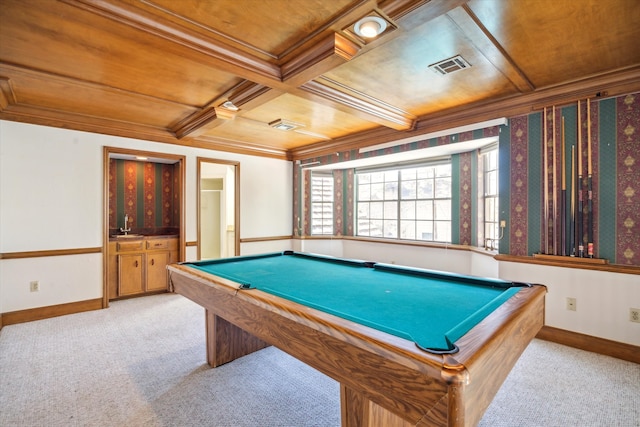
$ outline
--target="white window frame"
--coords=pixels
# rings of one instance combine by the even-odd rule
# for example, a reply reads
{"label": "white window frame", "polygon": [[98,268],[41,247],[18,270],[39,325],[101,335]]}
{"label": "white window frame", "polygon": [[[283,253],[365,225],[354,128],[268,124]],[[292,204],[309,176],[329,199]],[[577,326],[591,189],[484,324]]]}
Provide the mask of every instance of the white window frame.
{"label": "white window frame", "polygon": [[481,196],[481,206],[478,210],[479,216],[479,229],[482,230],[482,239],[478,243],[486,248],[492,249],[496,249],[500,238],[499,217],[499,152],[497,143],[492,145],[485,147],[480,151],[481,163],[481,177],[482,183]]}
{"label": "white window frame", "polygon": [[311,235],[334,235],[334,193],[335,193],[333,176],[331,173],[311,172],[310,182],[311,226]]}
{"label": "white window frame", "polygon": [[357,236],[392,239],[450,243],[452,238],[452,161],[448,158],[436,161],[424,162],[416,164],[383,168],[356,170],[356,197],[355,232]]}

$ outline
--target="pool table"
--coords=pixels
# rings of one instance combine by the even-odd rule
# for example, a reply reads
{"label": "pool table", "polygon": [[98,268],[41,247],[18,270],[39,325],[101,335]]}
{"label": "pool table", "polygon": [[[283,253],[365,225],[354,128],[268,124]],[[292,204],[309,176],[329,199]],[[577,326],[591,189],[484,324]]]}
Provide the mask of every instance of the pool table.
{"label": "pool table", "polygon": [[546,287],[542,286],[364,261],[286,251],[274,253],[168,265],[172,290],[203,306],[206,314],[207,362],[215,367],[268,346],[273,345],[338,381],[340,385],[342,426],[471,426],[476,425],[520,355],[543,325]]}

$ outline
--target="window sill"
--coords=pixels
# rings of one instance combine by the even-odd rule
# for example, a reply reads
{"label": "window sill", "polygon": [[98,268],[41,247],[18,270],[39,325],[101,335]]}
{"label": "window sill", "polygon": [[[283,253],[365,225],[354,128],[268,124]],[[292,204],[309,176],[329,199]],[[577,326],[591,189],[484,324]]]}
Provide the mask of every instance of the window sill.
{"label": "window sill", "polygon": [[454,250],[470,251],[476,254],[491,257],[497,261],[506,262],[512,262],[550,266],[566,268],[572,268],[629,274],[640,275],[640,266],[629,266],[617,264],[608,264],[605,260],[599,259],[581,258],[557,256],[517,256],[504,254],[500,254],[496,251],[485,250],[483,247],[479,247],[464,245],[430,242],[402,240],[380,239],[364,237],[350,236],[295,236],[294,239],[307,240],[347,240],[385,244]]}
{"label": "window sill", "polygon": [[608,260],[587,258],[580,258],[565,256],[516,256],[503,254],[499,254],[494,257],[497,261],[512,262],[569,268],[612,272],[626,274],[640,275],[640,266],[630,266],[618,264],[608,264]]}

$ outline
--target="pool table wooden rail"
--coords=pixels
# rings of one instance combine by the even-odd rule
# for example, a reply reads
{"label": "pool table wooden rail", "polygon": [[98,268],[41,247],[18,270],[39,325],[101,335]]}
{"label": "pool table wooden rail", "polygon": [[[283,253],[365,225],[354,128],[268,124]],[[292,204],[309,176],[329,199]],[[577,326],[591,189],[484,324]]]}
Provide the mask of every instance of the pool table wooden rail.
{"label": "pool table wooden rail", "polygon": [[[186,265],[169,265],[172,289],[206,308],[207,361],[213,368],[271,344],[341,383],[342,426],[473,426],[478,422],[515,362],[542,325],[544,302],[544,288],[537,286],[525,289],[489,316],[457,342],[461,351],[453,355],[436,355],[419,350],[413,342],[253,289],[239,291],[237,283],[201,272]],[[491,333],[486,326],[497,328],[500,334]]]}

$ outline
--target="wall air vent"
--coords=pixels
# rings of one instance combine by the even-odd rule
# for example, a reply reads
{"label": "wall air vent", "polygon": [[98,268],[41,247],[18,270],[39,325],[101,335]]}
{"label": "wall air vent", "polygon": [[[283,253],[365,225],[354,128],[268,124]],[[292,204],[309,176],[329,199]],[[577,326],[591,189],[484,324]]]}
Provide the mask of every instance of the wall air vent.
{"label": "wall air vent", "polygon": [[446,59],[437,63],[429,65],[429,68],[433,71],[441,75],[449,74],[459,70],[466,69],[472,66],[463,58],[459,55]]}

